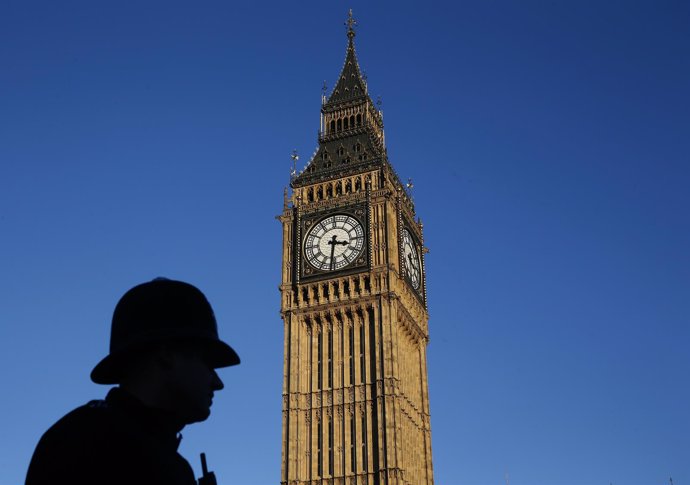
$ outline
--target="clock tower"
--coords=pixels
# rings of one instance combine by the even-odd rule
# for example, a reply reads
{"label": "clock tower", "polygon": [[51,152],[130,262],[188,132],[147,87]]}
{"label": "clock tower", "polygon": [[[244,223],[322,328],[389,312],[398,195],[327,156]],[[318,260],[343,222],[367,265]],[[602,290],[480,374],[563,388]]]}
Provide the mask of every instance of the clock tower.
{"label": "clock tower", "polygon": [[354,22],[351,12],[346,25],[348,41],[344,65],[331,95],[322,97],[321,118],[317,151],[302,172],[292,174],[290,198],[286,189],[283,212],[279,217],[283,228],[281,295],[281,314],[284,325],[284,357],[281,485],[329,484],[336,485],[433,485],[427,367],[428,320],[422,224],[416,217],[414,204],[387,158],[382,115],[370,98],[356,58]]}

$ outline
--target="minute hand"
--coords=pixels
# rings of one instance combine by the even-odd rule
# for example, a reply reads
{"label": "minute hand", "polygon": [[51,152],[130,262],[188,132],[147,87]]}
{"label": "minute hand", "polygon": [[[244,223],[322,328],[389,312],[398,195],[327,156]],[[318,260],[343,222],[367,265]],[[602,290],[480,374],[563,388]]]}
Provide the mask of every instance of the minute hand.
{"label": "minute hand", "polygon": [[349,242],[347,241],[337,241],[337,235],[334,234],[331,239],[328,243],[331,247],[331,249],[330,270],[334,270],[335,268],[334,252],[335,246],[336,244],[345,245],[349,244]]}

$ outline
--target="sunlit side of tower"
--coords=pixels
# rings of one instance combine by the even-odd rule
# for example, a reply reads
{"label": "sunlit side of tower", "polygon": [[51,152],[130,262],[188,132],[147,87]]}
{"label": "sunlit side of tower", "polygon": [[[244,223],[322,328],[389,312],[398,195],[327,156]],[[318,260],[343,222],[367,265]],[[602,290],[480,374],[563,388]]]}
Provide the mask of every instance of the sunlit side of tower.
{"label": "sunlit side of tower", "polygon": [[292,175],[290,196],[285,194],[284,209],[279,218],[283,228],[281,295],[281,313],[284,324],[284,359],[281,484],[353,484],[433,485],[426,349],[428,341],[428,321],[422,225],[416,217],[413,203],[388,160],[385,145],[382,115],[371,100],[354,51],[355,23],[350,14],[347,24],[348,41],[345,62],[331,97],[323,96],[317,152],[301,173]]}

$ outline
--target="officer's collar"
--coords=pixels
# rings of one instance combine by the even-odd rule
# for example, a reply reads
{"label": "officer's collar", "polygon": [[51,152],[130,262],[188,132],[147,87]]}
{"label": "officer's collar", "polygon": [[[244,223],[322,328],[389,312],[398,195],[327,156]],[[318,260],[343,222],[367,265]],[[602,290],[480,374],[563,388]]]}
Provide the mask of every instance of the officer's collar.
{"label": "officer's collar", "polygon": [[146,431],[177,449],[182,438],[180,432],[184,426],[173,414],[165,410],[149,407],[144,404],[136,397],[127,391],[119,387],[115,387],[110,390],[106,397],[106,402],[108,406],[119,410],[135,421],[142,430]]}

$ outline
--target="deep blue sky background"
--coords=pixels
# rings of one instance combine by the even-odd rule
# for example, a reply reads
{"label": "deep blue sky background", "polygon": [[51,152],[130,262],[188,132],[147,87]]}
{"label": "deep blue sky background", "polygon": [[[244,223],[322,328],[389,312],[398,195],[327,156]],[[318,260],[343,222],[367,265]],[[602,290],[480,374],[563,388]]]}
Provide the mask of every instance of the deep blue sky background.
{"label": "deep blue sky background", "polygon": [[204,290],[215,308],[223,337],[239,350],[243,365],[220,372],[227,386],[216,398],[211,420],[186,429],[181,449],[199,474],[198,453],[205,450],[221,484],[277,484],[280,478],[282,325],[279,315],[280,213],[293,148],[307,161],[316,145],[322,81],[332,87],[342,66],[346,44],[343,22],[351,6],[359,23],[355,45],[373,97],[382,96],[389,156],[401,178],[413,177],[417,210],[425,224],[431,340],[428,355],[435,479],[439,485],[498,485],[509,475],[511,485],[653,485],[690,483],[690,257],[690,94],[690,3],[681,1],[272,2],[6,2],[0,4],[0,367],[2,371],[0,485],[21,484],[34,446],[45,429],[71,408],[104,395],[107,389],[89,382],[89,370],[106,353],[111,312],[120,295],[131,286],[159,275],[190,281]]}

